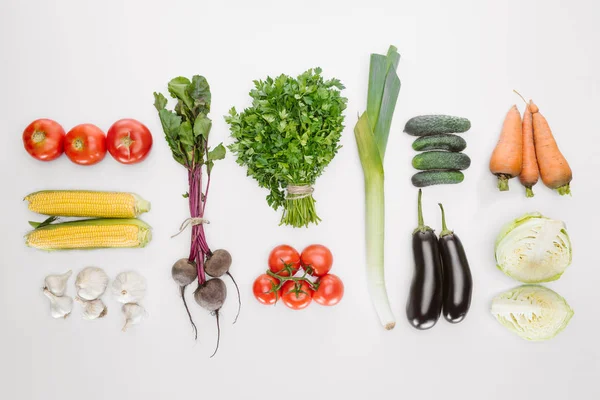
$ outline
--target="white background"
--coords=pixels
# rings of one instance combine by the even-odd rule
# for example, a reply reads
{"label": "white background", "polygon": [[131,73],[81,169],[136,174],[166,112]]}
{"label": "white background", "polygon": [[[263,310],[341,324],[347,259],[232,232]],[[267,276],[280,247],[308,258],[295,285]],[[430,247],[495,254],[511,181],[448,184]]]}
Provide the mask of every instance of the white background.
{"label": "white background", "polygon": [[[598,129],[594,121],[600,107],[600,64],[597,1],[311,1],[50,1],[1,0],[0,5],[0,116],[3,144],[0,148],[0,173],[2,177],[0,296],[3,312],[0,333],[0,399],[25,399],[328,398],[599,399],[600,351],[598,347],[600,270],[597,262]],[[247,107],[252,80],[282,73],[294,75],[320,65],[326,77],[338,77],[345,85],[349,104],[341,151],[315,185],[321,224],[307,229],[278,228],[280,214],[267,207],[265,194],[230,155],[216,165],[209,200],[207,237],[212,248],[226,247],[235,258],[232,270],[241,287],[243,306],[238,324],[230,325],[237,306],[232,294],[223,309],[221,350],[210,360],[216,334],[214,318],[192,303],[200,338],[195,344],[169,268],[190,249],[186,235],[169,239],[187,215],[185,170],[171,158],[153,105],[152,91],[166,92],[166,83],[175,76],[206,75],[212,90],[213,143],[230,142],[223,116],[231,106]],[[425,222],[439,230],[438,201],[446,204],[449,226],[457,231],[467,249],[475,281],[471,312],[463,323],[453,326],[442,320],[431,331],[415,331],[406,321],[404,309],[413,267],[409,241],[416,222],[416,191],[410,184],[411,137],[401,132],[406,119],[424,113],[445,113],[469,117],[473,128],[465,135],[472,164],[462,185],[427,188],[424,192]],[[566,221],[574,246],[573,264],[561,280],[548,285],[566,298],[576,312],[569,327],[551,342],[529,344],[501,327],[488,312],[491,297],[518,284],[494,268],[493,241],[502,224],[530,210]],[[365,109],[369,53],[386,53],[389,44],[397,45],[402,57],[398,71],[402,84],[386,157],[386,282],[398,324],[393,331],[383,331],[370,302],[365,277],[362,173],[352,132],[357,113]],[[40,220],[21,200],[28,192],[66,188],[133,191],[152,201],[153,209],[142,217],[154,227],[154,239],[146,249],[45,253],[23,246],[28,220]],[[549,121],[562,150],[574,168],[573,197],[563,198],[538,184],[535,199],[527,199],[517,180],[512,180],[510,193],[499,193],[486,166],[507,109],[522,102],[511,92],[513,88],[534,99]],[[109,157],[94,167],[75,166],[65,157],[48,164],[31,159],[22,148],[21,132],[34,118],[55,118],[67,130],[79,123],[91,122],[106,130],[117,119],[129,117],[141,120],[154,132],[155,146],[148,160],[136,166],[122,166]],[[347,289],[343,302],[333,309],[314,305],[301,312],[259,305],[252,296],[251,283],[265,268],[269,249],[284,241],[300,249],[315,241],[329,246],[336,257],[333,272],[342,277]],[[150,289],[144,304],[151,316],[126,334],[118,304],[105,295],[110,314],[101,321],[83,321],[78,304],[68,320],[53,320],[41,289],[44,275],[72,269],[76,273],[88,264],[102,267],[112,276],[132,268],[146,275]],[[75,295],[71,279],[68,294]]]}

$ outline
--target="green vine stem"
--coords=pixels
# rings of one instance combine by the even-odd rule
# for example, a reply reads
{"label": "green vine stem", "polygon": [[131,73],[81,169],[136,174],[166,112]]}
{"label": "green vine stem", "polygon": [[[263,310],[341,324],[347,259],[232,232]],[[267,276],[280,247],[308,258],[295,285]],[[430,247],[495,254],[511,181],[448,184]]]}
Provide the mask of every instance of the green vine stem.
{"label": "green vine stem", "polygon": [[[308,273],[306,270],[302,276],[296,277],[292,276],[293,271],[290,265],[285,265],[284,269],[282,269],[279,273],[275,273],[269,270],[266,271],[266,274],[275,278],[279,280],[279,284],[274,286],[271,290],[272,292],[276,292],[281,289],[285,282],[289,281],[293,281],[297,283],[302,281],[306,282],[313,291],[317,290],[319,285],[307,279]],[[282,272],[287,272],[291,275],[287,276],[283,276],[279,274]]]}

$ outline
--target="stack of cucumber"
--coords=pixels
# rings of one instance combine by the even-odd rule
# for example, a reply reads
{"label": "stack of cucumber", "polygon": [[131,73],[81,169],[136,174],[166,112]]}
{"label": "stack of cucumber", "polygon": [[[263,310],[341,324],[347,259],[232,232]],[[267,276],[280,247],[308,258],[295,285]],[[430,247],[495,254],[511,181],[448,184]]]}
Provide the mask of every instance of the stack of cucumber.
{"label": "stack of cucumber", "polygon": [[412,184],[417,187],[444,184],[454,184],[462,182],[465,177],[461,171],[468,168],[471,162],[470,158],[462,152],[466,147],[466,141],[455,133],[463,133],[469,130],[471,125],[470,121],[466,118],[444,115],[425,115],[411,118],[405,125],[404,131],[413,136],[419,136],[412,144],[413,149],[422,152],[413,157],[412,164],[414,168],[421,171],[412,176]]}

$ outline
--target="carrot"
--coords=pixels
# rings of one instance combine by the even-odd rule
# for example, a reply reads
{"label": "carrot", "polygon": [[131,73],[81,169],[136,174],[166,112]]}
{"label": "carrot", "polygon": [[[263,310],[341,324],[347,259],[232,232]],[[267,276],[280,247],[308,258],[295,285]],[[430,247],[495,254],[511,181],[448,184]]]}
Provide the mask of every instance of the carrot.
{"label": "carrot", "polygon": [[536,157],[535,147],[533,133],[533,118],[530,106],[524,98],[515,89],[514,91],[526,104],[526,109],[523,114],[522,130],[523,136],[523,148],[522,169],[519,175],[520,182],[526,189],[526,195],[528,198],[534,196],[532,188],[538,181],[539,177],[539,170]]}
{"label": "carrot", "polygon": [[552,189],[556,189],[560,195],[570,194],[570,183],[572,179],[572,171],[567,161],[560,151],[547,121],[543,115],[539,112],[539,108],[530,100],[530,108],[533,115],[533,130],[536,155],[540,173],[543,183],[548,187]]}
{"label": "carrot", "polygon": [[498,187],[500,191],[509,191],[508,180],[520,174],[522,166],[523,141],[522,132],[522,124],[521,117],[516,105],[512,105],[505,118],[499,140],[491,156],[489,167],[491,172],[498,177]]}

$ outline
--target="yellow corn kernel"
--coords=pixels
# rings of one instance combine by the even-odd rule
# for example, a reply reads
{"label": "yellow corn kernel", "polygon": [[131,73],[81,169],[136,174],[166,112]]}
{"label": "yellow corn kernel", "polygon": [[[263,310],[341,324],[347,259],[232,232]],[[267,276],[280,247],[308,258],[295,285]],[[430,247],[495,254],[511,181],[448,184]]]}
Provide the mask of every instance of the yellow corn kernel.
{"label": "yellow corn kernel", "polygon": [[51,216],[82,217],[113,218],[135,218],[140,214],[149,211],[150,207],[150,203],[134,193],[118,192],[83,191],[75,190],[52,190],[50,191],[41,191],[33,193],[24,198],[29,202],[28,208],[34,212]]}
{"label": "yellow corn kernel", "polygon": [[32,231],[26,235],[26,244],[31,247],[46,250],[86,249],[103,248],[121,248],[144,247],[151,239],[150,226],[142,221],[135,219],[94,219],[52,224],[41,227]]}

